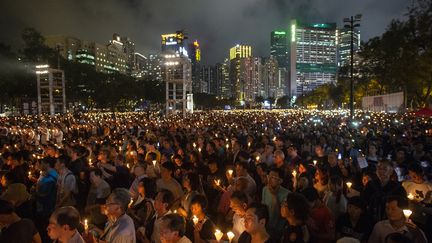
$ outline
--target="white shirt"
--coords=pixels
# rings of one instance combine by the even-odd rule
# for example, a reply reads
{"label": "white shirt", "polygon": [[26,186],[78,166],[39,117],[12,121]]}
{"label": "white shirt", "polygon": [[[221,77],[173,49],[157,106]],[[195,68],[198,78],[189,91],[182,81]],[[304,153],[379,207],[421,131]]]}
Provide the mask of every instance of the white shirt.
{"label": "white shirt", "polygon": [[432,190],[432,183],[426,181],[420,184],[410,181],[404,181],[402,184],[408,195],[410,194],[414,196],[414,200],[418,202],[425,201],[423,202],[430,203],[432,200],[431,196]]}

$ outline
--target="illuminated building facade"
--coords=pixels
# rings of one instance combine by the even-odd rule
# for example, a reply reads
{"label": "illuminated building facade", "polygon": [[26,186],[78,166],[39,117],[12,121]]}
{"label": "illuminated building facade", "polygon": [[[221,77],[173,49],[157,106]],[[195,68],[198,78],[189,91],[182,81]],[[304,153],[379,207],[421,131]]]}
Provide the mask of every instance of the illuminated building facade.
{"label": "illuminated building facade", "polygon": [[40,115],[44,113],[52,116],[58,113],[66,113],[66,102],[65,83],[65,79],[64,72],[61,70],[51,68],[47,65],[37,65],[36,68],[37,85],[38,109],[38,114]]}
{"label": "illuminated building facade", "polygon": [[188,57],[188,54],[187,49],[185,45],[185,39],[187,39],[183,31],[177,31],[176,33],[166,34],[162,34],[161,37],[161,49],[162,53],[177,53],[181,55],[181,56],[185,56]]}
{"label": "illuminated building facade", "polygon": [[208,91],[208,86],[203,80],[202,72],[201,59],[201,51],[200,46],[197,40],[196,39],[193,43],[189,43],[188,45],[187,52],[192,64],[192,76],[193,92],[196,93],[200,93]]}
{"label": "illuminated building facade", "polygon": [[166,84],[166,113],[168,117],[170,115],[181,114],[185,117],[188,112],[193,112],[193,97],[192,90],[191,67],[191,63],[189,58],[180,56],[177,52],[176,54],[164,54],[164,80]]}
{"label": "illuminated building facade", "polygon": [[230,77],[230,73],[229,69],[230,67],[230,63],[228,58],[227,58],[221,63],[217,63],[216,66],[216,78],[217,87],[216,96],[221,99],[229,99],[232,97],[231,88]]}
{"label": "illuminated building facade", "polygon": [[289,58],[288,53],[289,49],[289,45],[288,33],[285,31],[280,30],[276,30],[271,32],[270,43],[270,55],[276,58],[279,67],[281,67],[288,68]]}
{"label": "illuminated building facade", "polygon": [[308,24],[300,23],[295,20],[291,21],[290,62],[290,96],[297,96],[311,91],[323,84],[336,82],[337,70],[337,66],[336,23],[326,23]]}
{"label": "illuminated building facade", "polygon": [[[350,65],[351,53],[351,30],[347,28],[337,29],[337,37],[338,59],[338,67],[342,67],[348,65]],[[360,32],[358,29],[354,29],[353,36],[353,43],[354,55],[359,51],[361,39],[360,38]]]}
{"label": "illuminated building facade", "polygon": [[128,54],[124,52],[123,46],[116,40],[112,40],[107,44],[102,44],[92,41],[86,41],[76,38],[68,36],[45,36],[45,42],[48,47],[58,50],[60,55],[64,58],[71,61],[76,61],[83,64],[94,66],[96,71],[107,73],[114,73],[116,72],[124,74],[129,74],[130,69],[128,64],[129,60]]}
{"label": "illuminated building facade", "polygon": [[236,58],[242,58],[251,57],[252,55],[252,50],[251,46],[247,45],[243,45],[237,44],[237,45],[231,48],[230,49],[230,60],[232,60]]}
{"label": "illuminated building facade", "polygon": [[262,72],[263,74],[262,67],[263,69],[262,62],[262,58],[258,57],[249,57],[245,58],[240,58],[240,74],[239,91],[236,97],[238,100],[246,102],[248,104],[255,102],[255,98],[260,95],[260,91],[262,88]]}

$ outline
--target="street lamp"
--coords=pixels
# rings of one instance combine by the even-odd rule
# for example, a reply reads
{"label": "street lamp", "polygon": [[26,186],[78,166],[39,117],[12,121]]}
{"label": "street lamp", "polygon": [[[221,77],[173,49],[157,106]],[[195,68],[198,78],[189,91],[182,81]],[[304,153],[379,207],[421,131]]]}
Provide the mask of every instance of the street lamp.
{"label": "street lamp", "polygon": [[351,58],[350,63],[350,116],[352,120],[354,117],[354,110],[353,83],[353,75],[354,57],[353,59],[354,51],[354,43],[353,45],[354,29],[355,27],[359,27],[360,25],[359,23],[362,16],[361,14],[356,14],[358,15],[352,16],[349,18],[344,18],[343,20],[345,24],[344,27],[350,29],[351,40],[350,41],[350,54]]}

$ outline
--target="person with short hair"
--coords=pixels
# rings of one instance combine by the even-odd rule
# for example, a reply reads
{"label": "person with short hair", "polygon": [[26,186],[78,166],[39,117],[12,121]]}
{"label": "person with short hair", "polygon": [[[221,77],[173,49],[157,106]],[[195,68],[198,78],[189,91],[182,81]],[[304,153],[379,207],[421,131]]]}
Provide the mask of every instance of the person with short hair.
{"label": "person with short hair", "polygon": [[41,243],[41,238],[33,222],[29,219],[22,219],[15,213],[13,205],[11,202],[4,200],[0,200],[0,225],[1,231],[0,238],[0,242],[4,242],[35,243]]}
{"label": "person with short hair", "polygon": [[386,243],[386,238],[389,234],[397,232],[397,233],[401,233],[410,238],[411,241],[415,243],[424,243],[428,242],[422,230],[418,228],[415,224],[407,221],[403,211],[403,209],[408,208],[408,202],[406,197],[394,196],[389,196],[386,200],[386,213],[388,219],[377,222],[374,227],[371,235],[368,242],[373,243]]}
{"label": "person with short hair", "polygon": [[87,196],[87,201],[85,210],[89,215],[92,220],[92,224],[93,224],[100,228],[104,227],[106,220],[106,216],[101,213],[100,206],[105,204],[105,200],[107,199],[111,192],[110,186],[102,177],[102,171],[97,168],[93,168],[90,172],[90,178],[91,186],[89,192]]}
{"label": "person with short hair", "polygon": [[115,188],[109,196],[103,208],[104,214],[107,214],[108,221],[103,232],[100,236],[98,242],[121,243],[126,242],[135,243],[136,239],[134,223],[131,217],[126,214],[131,198],[130,192],[124,188]]}
{"label": "person with short hair", "polygon": [[270,233],[275,236],[280,236],[284,227],[285,221],[281,216],[280,210],[281,204],[286,198],[290,191],[282,186],[281,185],[283,181],[283,171],[279,168],[273,167],[270,171],[268,175],[268,181],[267,186],[264,187],[262,191],[262,203],[266,205],[269,210],[269,218],[268,222],[269,232]]}
{"label": "person with short hair", "polygon": [[311,207],[310,216],[309,220],[307,222],[308,229],[310,230],[311,236],[311,242],[332,242],[335,238],[335,220],[333,215],[329,208],[325,206],[325,205],[319,197],[318,191],[314,188],[310,188],[304,189],[302,193],[306,198],[310,207]]}
{"label": "person with short hair", "polygon": [[74,175],[68,168],[69,159],[65,154],[56,159],[55,168],[58,173],[57,184],[57,193],[56,208],[64,206],[74,206],[76,203],[76,201],[73,194],[77,192],[77,186],[76,179]]}
{"label": "person with short hair", "polygon": [[388,196],[392,196],[394,195],[402,197],[407,197],[405,189],[401,186],[399,182],[394,181],[390,180],[391,176],[394,172],[394,168],[390,161],[386,160],[383,160],[378,163],[376,173],[377,179],[370,181],[366,186],[364,190],[361,195],[364,201],[368,202],[368,214],[372,216],[375,222],[381,220],[385,218],[385,200]]}
{"label": "person with short hair", "polygon": [[169,214],[162,217],[161,229],[160,234],[161,242],[164,243],[192,243],[189,238],[188,239],[185,235],[185,221],[183,217],[177,214]]}
{"label": "person with short hair", "polygon": [[414,201],[418,202],[422,202],[427,204],[432,203],[432,183],[425,179],[425,174],[422,167],[419,163],[413,163],[408,166],[408,175],[412,179],[403,181],[402,184],[408,195],[412,195]]}
{"label": "person with short hair", "polygon": [[247,243],[256,242],[270,243],[275,242],[267,232],[266,229],[266,225],[269,218],[268,210],[266,205],[259,203],[252,203],[246,211],[245,218],[245,230],[239,238],[238,243]]}
{"label": "person with short hair", "polygon": [[307,200],[302,194],[298,193],[289,193],[284,200],[281,205],[281,216],[288,222],[283,231],[282,236],[282,242],[296,242],[300,243],[305,242],[309,242],[310,237],[306,222],[309,217],[310,212],[310,208]]}
{"label": "person with short hair", "polygon": [[236,242],[240,236],[245,230],[244,222],[244,218],[248,205],[248,196],[243,192],[239,191],[232,193],[230,200],[230,207],[234,214],[232,218],[233,227],[232,230],[235,236],[234,235],[233,241]]}
{"label": "person with short hair", "polygon": [[191,202],[191,211],[192,215],[198,218],[198,222],[193,226],[193,235],[189,238],[193,238],[195,242],[199,243],[200,242],[208,242],[215,239],[214,233],[215,227],[214,223],[211,220],[206,214],[207,203],[207,199],[202,195],[196,195]]}
{"label": "person with short hair", "polygon": [[165,189],[171,191],[174,196],[174,200],[176,201],[176,205],[180,203],[180,200],[183,195],[183,191],[181,186],[173,177],[175,167],[174,163],[170,162],[166,162],[162,164],[161,169],[161,178],[156,181],[157,188],[158,190]]}
{"label": "person with short hair", "polygon": [[344,237],[352,237],[362,242],[367,241],[372,230],[373,224],[369,217],[366,213],[366,203],[362,200],[360,196],[355,196],[348,199],[346,212],[342,214],[337,218],[336,225],[336,230],[337,238]]}
{"label": "person with short hair", "polygon": [[51,240],[54,240],[54,242],[69,243],[83,243],[85,242],[77,230],[80,225],[80,214],[75,208],[70,206],[66,206],[55,210],[51,216],[49,220],[49,224],[47,228],[48,234]]}
{"label": "person with short hair", "polygon": [[161,242],[160,235],[161,225],[163,216],[168,215],[172,213],[172,211],[170,210],[173,205],[174,201],[174,196],[172,192],[166,189],[161,189],[156,196],[154,203],[155,215],[153,218],[153,221],[145,228],[151,228],[152,232],[150,233],[152,242],[156,242],[157,243]]}

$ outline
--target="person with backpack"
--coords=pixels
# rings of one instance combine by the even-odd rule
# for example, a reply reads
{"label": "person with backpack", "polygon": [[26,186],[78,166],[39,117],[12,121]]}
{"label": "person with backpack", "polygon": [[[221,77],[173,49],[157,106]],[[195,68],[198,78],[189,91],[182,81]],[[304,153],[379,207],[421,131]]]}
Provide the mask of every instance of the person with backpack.
{"label": "person with backpack", "polygon": [[69,157],[63,155],[56,159],[55,168],[59,175],[57,181],[57,193],[56,208],[67,206],[75,206],[76,202],[74,194],[77,193],[77,186],[76,179],[73,173],[69,170],[67,166],[69,162]]}

